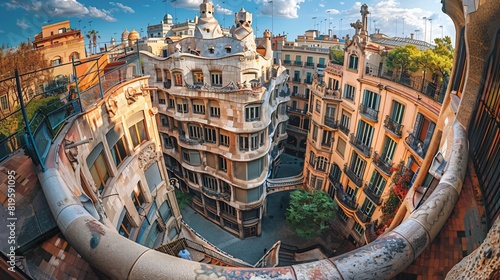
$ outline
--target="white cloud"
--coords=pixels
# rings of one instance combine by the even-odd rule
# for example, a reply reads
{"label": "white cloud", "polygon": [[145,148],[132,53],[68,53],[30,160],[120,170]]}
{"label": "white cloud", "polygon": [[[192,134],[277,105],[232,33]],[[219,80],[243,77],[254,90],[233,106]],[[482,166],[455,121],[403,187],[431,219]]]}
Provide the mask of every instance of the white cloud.
{"label": "white cloud", "polygon": [[340,11],[336,9],[328,9],[324,12],[331,14],[331,15],[335,15],[340,14]]}
{"label": "white cloud", "polygon": [[176,1],[169,3],[174,7],[176,7],[190,9],[198,10],[199,9],[199,5],[204,1],[202,0],[174,0]]}
{"label": "white cloud", "polygon": [[326,6],[325,5],[321,3],[321,4],[318,5],[322,8]]}
{"label": "white cloud", "polygon": [[346,3],[344,2],[339,2],[340,5],[344,5]]}
{"label": "white cloud", "polygon": [[300,3],[304,3],[306,0],[274,0],[270,3],[266,0],[256,0],[255,2],[258,4],[262,4],[260,11],[262,15],[273,16],[277,17],[290,18],[298,18],[298,9],[300,9]]}
{"label": "white cloud", "polygon": [[16,23],[18,27],[19,26],[21,28],[26,30],[27,29],[30,27],[24,20],[19,19],[18,18]]}
{"label": "white cloud", "polygon": [[218,14],[220,14],[231,15],[235,13],[233,11],[226,8],[222,7],[218,4],[216,4],[215,7],[215,12]]}
{"label": "white cloud", "polygon": [[121,4],[123,3],[115,2],[109,2],[109,4],[118,8],[125,13],[135,13],[135,12],[131,7]]}
{"label": "white cloud", "polygon": [[109,11],[104,10],[100,10],[95,7],[89,6],[88,11],[89,11],[88,15],[91,17],[96,18],[100,18],[106,21],[111,22],[116,21],[116,18],[115,18],[111,16]]}
{"label": "white cloud", "polygon": [[35,13],[43,13],[47,16],[52,17],[69,17],[73,16],[80,17],[86,17],[101,18],[107,21],[115,21],[116,19],[112,17],[109,11],[97,9],[98,8],[89,6],[89,9],[76,0],[66,0],[62,1],[58,0],[48,0],[43,2],[34,0],[10,0],[9,2],[2,4],[8,9],[23,9],[28,12]]}

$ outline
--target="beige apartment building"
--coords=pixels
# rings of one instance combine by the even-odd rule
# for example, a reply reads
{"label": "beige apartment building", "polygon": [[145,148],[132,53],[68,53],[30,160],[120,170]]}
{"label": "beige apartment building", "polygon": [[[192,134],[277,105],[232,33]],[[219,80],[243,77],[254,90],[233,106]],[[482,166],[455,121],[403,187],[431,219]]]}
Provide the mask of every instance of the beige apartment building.
{"label": "beige apartment building", "polygon": [[193,206],[196,211],[240,238],[261,235],[261,221],[265,211],[266,189],[266,179],[274,174],[287,137],[286,126],[287,119],[286,108],[289,92],[286,82],[288,78],[284,66],[273,66],[270,31],[264,32],[264,45],[256,45],[251,25],[252,14],[242,9],[235,16],[235,25],[230,36],[224,36],[221,28],[214,16],[214,4],[205,0],[200,6],[200,14],[193,37],[184,38],[167,46],[170,54],[166,59],[145,53],[142,58],[146,65],[145,72],[151,74],[149,85],[156,89],[152,100],[159,110],[158,121],[165,163],[171,178],[177,179],[181,190],[192,195]]}
{"label": "beige apartment building", "polygon": [[[440,86],[427,83],[417,76],[409,79],[426,83],[424,86],[411,84],[405,81],[393,79],[394,74],[385,69],[385,54],[392,48],[372,41],[368,35],[367,24],[367,6],[365,10],[361,10],[362,20],[354,24],[356,32],[353,38],[347,38],[344,47],[344,66],[329,64],[324,71],[324,75],[320,75],[308,85],[309,98],[306,104],[307,114],[310,119],[304,170],[306,186],[310,189],[323,190],[329,193],[339,204],[339,228],[343,235],[356,245],[366,244],[374,238],[373,230],[377,220],[381,214],[380,208],[391,186],[392,167],[402,162],[409,175],[417,173],[428,150],[441,106],[439,102]],[[436,182],[430,174],[424,183],[424,187]],[[290,116],[290,129],[294,118]]]}
{"label": "beige apartment building", "polygon": [[46,59],[51,62],[51,66],[57,66],[67,64],[66,66],[54,68],[54,76],[71,74],[73,69],[71,64],[72,60],[78,60],[86,57],[85,44],[84,40],[85,35],[81,33],[81,30],[71,28],[69,19],[66,21],[60,22],[48,25],[42,26],[42,32],[35,35],[33,45],[35,49],[41,49],[44,54]]}
{"label": "beige apartment building", "polygon": [[282,41],[281,52],[281,63],[286,67],[290,77],[288,84],[291,91],[291,95],[290,100],[287,104],[287,111],[289,116],[289,120],[287,130],[289,137],[285,146],[287,153],[301,157],[305,156],[307,135],[310,126],[310,119],[308,114],[307,114],[311,90],[309,86],[312,85],[315,76],[322,75],[329,61],[329,52],[331,47],[337,46],[341,46],[337,39],[333,39],[323,36],[319,36],[316,30],[307,30],[305,34],[300,36],[293,42]]}

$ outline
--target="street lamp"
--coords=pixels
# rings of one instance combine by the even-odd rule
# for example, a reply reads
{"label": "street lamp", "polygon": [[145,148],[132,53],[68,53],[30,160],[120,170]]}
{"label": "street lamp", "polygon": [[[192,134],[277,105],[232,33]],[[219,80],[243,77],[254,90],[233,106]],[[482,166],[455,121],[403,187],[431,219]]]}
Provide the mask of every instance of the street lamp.
{"label": "street lamp", "polygon": [[432,18],[427,19],[429,20],[430,24],[430,43],[432,43]]}
{"label": "street lamp", "polygon": [[272,30],[271,30],[273,37],[274,35],[274,6],[273,1],[268,1],[268,4],[269,2],[272,6]]}
{"label": "street lamp", "polygon": [[[177,0],[171,0],[171,3],[175,3],[174,6],[174,16],[175,22],[176,20],[177,22],[176,10],[176,6]],[[176,22],[173,23],[175,24]]]}
{"label": "street lamp", "polygon": [[442,32],[441,36],[442,34],[441,38],[444,38],[443,29],[443,25],[438,26],[441,28],[441,34]]}
{"label": "street lamp", "polygon": [[426,42],[426,23],[427,17],[423,17],[424,23],[424,37],[423,35],[424,39],[424,42]]}
{"label": "street lamp", "polygon": [[316,27],[316,21],[317,17],[312,17],[312,18],[314,21],[314,30]]}
{"label": "street lamp", "polygon": [[[331,27],[331,10],[329,10],[327,11],[328,15],[328,29],[332,28]],[[329,38],[331,36],[330,31],[331,30],[328,30],[328,34]]]}
{"label": "street lamp", "polygon": [[342,19],[343,21],[342,17],[339,22],[340,23],[340,27],[339,32],[340,39],[342,39],[342,33],[341,35],[342,29]]}

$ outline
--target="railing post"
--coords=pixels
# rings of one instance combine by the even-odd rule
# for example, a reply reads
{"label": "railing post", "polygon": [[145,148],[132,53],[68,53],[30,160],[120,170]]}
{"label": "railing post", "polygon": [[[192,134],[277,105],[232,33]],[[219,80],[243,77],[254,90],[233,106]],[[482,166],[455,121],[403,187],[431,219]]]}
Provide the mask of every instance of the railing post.
{"label": "railing post", "polygon": [[99,59],[96,60],[97,72],[98,80],[100,92],[100,97],[103,98],[104,98],[104,94],[103,90],[102,85],[100,74],[99,67]]}
{"label": "railing post", "polygon": [[80,112],[85,112],[85,110],[81,101],[80,91],[79,89],[78,78],[76,68],[74,61],[74,56],[72,56],[73,75],[75,82],[75,88],[77,93],[78,99],[78,103],[80,108]]}
{"label": "railing post", "polygon": [[15,69],[15,73],[16,87],[22,113],[26,131],[27,135],[27,141],[29,141],[31,146],[32,146],[35,153],[36,159],[39,162],[43,172],[46,170],[44,164],[41,159],[39,155],[37,147],[35,143],[33,135],[31,130],[30,125],[27,114],[23,98],[18,69]]}

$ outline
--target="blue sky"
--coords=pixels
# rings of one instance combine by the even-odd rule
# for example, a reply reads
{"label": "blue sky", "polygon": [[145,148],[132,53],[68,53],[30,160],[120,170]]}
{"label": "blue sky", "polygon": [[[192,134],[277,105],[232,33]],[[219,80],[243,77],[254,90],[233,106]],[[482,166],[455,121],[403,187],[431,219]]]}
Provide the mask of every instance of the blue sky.
{"label": "blue sky", "polygon": [[[413,32],[418,39],[430,41],[431,34],[433,38],[449,35],[454,39],[455,33],[452,21],[441,10],[441,0],[400,1],[392,0],[369,0],[362,2],[343,0],[232,0],[212,0],[216,8],[215,15],[219,23],[228,27],[234,24],[234,13],[243,7],[253,14],[253,27],[260,36],[265,29],[270,29],[276,34],[287,34],[289,40],[295,39],[297,35],[303,35],[305,30],[315,29],[324,34],[329,26],[337,34],[354,34],[350,24],[360,18],[360,5],[366,3],[369,7],[369,32],[373,33],[377,29],[390,36],[409,36]],[[0,6],[3,15],[0,20],[0,43],[10,47],[15,46],[40,32],[43,25],[70,19],[72,28],[81,28],[85,33],[92,29],[97,30],[102,43],[110,41],[113,36],[119,41],[122,32],[126,27],[129,31],[134,28],[144,36],[148,25],[159,23],[165,14],[169,13],[180,22],[193,19],[199,9],[199,4],[204,0],[115,0],[111,1],[79,0],[3,0]]]}

